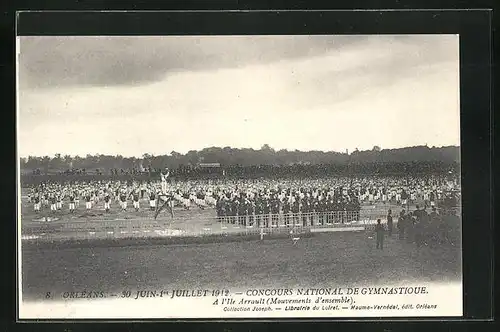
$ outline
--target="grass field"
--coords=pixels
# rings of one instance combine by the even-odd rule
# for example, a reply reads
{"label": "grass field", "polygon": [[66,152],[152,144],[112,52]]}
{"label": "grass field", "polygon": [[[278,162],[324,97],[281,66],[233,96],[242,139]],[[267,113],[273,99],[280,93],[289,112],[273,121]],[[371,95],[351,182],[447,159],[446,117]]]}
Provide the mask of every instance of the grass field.
{"label": "grass field", "polygon": [[41,299],[45,292],[61,293],[67,291],[97,290],[107,292],[131,290],[215,287],[226,288],[230,285],[232,291],[254,287],[293,287],[338,286],[366,284],[400,284],[406,282],[436,282],[457,281],[461,279],[461,253],[459,247],[447,246],[436,248],[425,247],[417,248],[413,245],[397,239],[395,235],[386,239],[385,250],[376,250],[374,241],[366,232],[318,233],[311,237],[302,238],[295,244],[289,239],[280,239],[184,245],[155,245],[107,247],[51,248],[25,247],[22,254],[22,270],[23,296],[25,300]]}

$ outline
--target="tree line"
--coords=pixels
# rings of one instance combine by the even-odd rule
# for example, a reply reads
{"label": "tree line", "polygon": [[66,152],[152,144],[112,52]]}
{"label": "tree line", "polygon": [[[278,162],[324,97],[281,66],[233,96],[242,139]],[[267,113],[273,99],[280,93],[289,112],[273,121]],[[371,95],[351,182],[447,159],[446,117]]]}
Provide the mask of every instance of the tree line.
{"label": "tree line", "polygon": [[370,150],[346,152],[342,153],[337,152],[286,150],[275,150],[266,144],[259,150],[245,148],[241,149],[228,147],[210,147],[199,151],[193,150],[183,154],[173,151],[169,154],[159,155],[145,154],[141,157],[128,157],[98,154],[94,155],[89,154],[84,157],[57,154],[52,157],[48,156],[30,156],[20,159],[20,165],[22,173],[35,172],[41,174],[58,173],[70,170],[98,172],[108,173],[112,170],[136,170],[140,172],[144,172],[161,169],[168,167],[172,169],[193,168],[202,163],[218,163],[223,167],[253,167],[261,165],[283,166],[300,165],[351,165],[371,163],[381,164],[423,162],[442,163],[448,165],[459,163],[460,157],[460,148],[456,146],[438,147],[418,146],[395,149],[382,149],[376,146]]}

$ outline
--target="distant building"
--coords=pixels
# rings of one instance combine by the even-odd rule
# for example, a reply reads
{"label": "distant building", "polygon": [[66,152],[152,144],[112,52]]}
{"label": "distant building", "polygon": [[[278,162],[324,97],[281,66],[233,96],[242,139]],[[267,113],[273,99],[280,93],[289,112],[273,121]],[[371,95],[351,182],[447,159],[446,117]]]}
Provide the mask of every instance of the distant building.
{"label": "distant building", "polygon": [[198,165],[197,166],[201,168],[218,168],[220,167],[220,163],[198,163]]}

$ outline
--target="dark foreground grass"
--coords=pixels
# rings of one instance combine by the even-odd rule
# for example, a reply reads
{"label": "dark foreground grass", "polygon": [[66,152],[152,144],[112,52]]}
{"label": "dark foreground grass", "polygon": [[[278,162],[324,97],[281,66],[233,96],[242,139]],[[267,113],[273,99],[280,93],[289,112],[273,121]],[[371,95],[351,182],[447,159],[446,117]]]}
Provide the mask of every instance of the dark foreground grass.
{"label": "dark foreground grass", "polygon": [[62,299],[63,292],[80,291],[100,291],[119,294],[127,290],[197,289],[228,288],[232,291],[253,288],[276,287],[326,287],[383,284],[442,282],[461,279],[461,255],[459,247],[450,246],[417,248],[412,244],[400,241],[394,236],[386,240],[384,251],[376,250],[374,241],[365,232],[315,234],[311,237],[302,236],[295,245],[289,236],[277,239],[234,241],[211,243],[197,243],[169,245],[151,242],[143,245],[100,246],[58,247],[23,246],[22,259],[22,270],[23,296],[25,300],[42,299],[47,292],[51,292],[57,298]]}

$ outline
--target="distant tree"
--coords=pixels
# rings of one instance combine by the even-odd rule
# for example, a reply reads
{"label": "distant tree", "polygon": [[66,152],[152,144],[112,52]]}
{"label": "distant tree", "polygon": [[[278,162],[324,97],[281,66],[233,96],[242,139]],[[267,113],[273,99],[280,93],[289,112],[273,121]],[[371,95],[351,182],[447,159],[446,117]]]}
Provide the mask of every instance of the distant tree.
{"label": "distant tree", "polygon": [[29,155],[27,159],[26,165],[26,169],[27,168],[32,170],[40,167],[40,162],[38,161],[38,157],[36,157]]}
{"label": "distant tree", "polygon": [[198,161],[198,151],[194,150],[190,150],[185,156],[186,163],[190,164],[191,165],[195,165]]}
{"label": "distant tree", "polygon": [[43,156],[41,162],[42,165],[41,165],[45,174],[48,174],[48,172],[50,164],[51,158],[48,156]]}
{"label": "distant tree", "polygon": [[79,157],[81,156],[76,155],[73,159],[73,167],[78,169],[82,167],[83,158]]}
{"label": "distant tree", "polygon": [[56,153],[54,157],[55,158],[50,159],[49,164],[49,168],[56,169],[54,170],[59,170],[63,168],[64,167],[62,158],[60,153]]}
{"label": "distant tree", "polygon": [[64,163],[66,167],[71,168],[72,168],[73,164],[72,166],[72,157],[69,155],[65,155],[63,158]]}
{"label": "distant tree", "polygon": [[74,169],[98,169],[108,170],[113,168],[118,169],[130,169],[139,166],[142,161],[144,167],[152,166],[155,170],[166,166],[176,168],[190,164],[194,165],[201,161],[208,162],[218,162],[225,166],[236,165],[248,166],[255,165],[279,165],[298,164],[325,165],[341,165],[349,163],[369,163],[374,162],[395,163],[428,161],[455,164],[460,162],[460,148],[455,146],[432,148],[424,145],[397,149],[382,149],[378,146],[374,146],[371,150],[360,151],[356,149],[349,155],[337,152],[287,150],[283,149],[276,151],[266,143],[258,150],[248,148],[238,149],[227,146],[222,148],[216,147],[206,148],[200,151],[192,150],[184,154],[173,151],[168,155],[154,156],[146,153],[141,158],[104,155],[92,155],[88,154],[83,158],[77,155],[73,157],[66,155],[62,157],[58,153],[52,159],[48,156],[41,157],[29,156],[21,163],[21,168],[31,170],[40,169],[46,172],[51,168],[59,170],[67,169],[72,162]]}
{"label": "distant tree", "polygon": [[264,151],[270,151],[274,152],[274,148],[273,150],[268,144],[264,144],[263,146],[262,144],[261,150]]}
{"label": "distant tree", "polygon": [[163,167],[163,160],[165,156],[154,156],[151,158],[151,162],[149,166],[154,169],[161,168]]}

